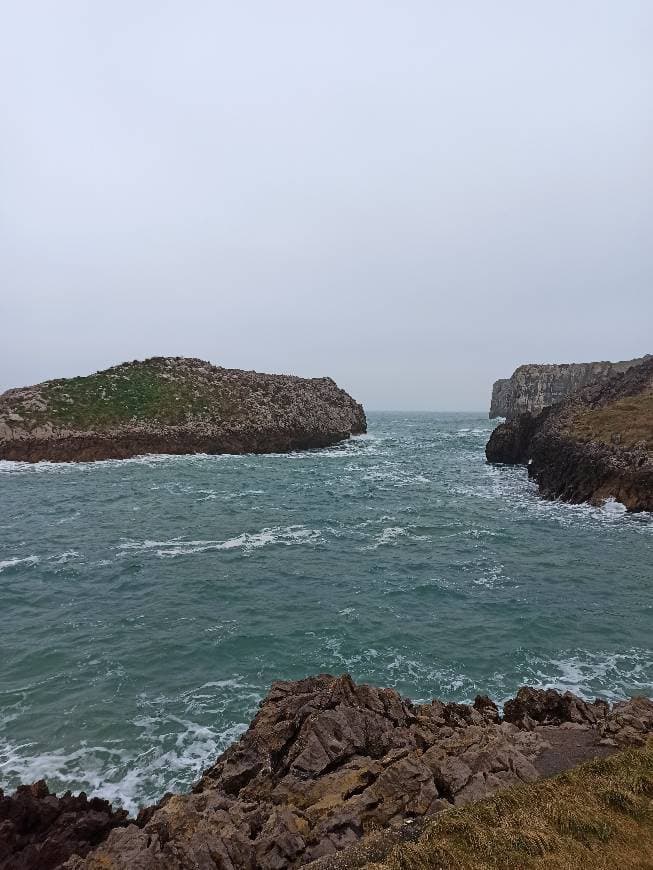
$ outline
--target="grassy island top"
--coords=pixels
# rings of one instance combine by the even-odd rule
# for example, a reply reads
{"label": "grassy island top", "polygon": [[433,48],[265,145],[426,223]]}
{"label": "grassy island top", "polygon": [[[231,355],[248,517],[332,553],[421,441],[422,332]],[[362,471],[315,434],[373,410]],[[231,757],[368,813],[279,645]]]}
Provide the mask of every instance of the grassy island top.
{"label": "grassy island top", "polygon": [[175,357],[155,357],[141,361],[127,362],[90,375],[49,381],[31,387],[9,390],[0,397],[0,416],[9,426],[29,430],[50,425],[51,429],[88,430],[106,430],[123,426],[148,424],[175,426],[193,423],[219,424],[223,422],[268,422],[272,419],[300,415],[317,407],[340,410],[358,405],[329,378],[306,379],[289,375],[275,375],[217,367],[198,359]]}

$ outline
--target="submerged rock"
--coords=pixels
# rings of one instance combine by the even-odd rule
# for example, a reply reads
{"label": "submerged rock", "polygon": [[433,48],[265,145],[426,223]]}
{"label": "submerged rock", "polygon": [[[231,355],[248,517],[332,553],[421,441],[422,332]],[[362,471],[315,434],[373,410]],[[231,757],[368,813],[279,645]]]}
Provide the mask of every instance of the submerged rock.
{"label": "submerged rock", "polygon": [[653,357],[647,357],[646,361],[615,376],[605,383],[589,387],[537,415],[525,414],[499,425],[492,434],[486,448],[487,461],[514,464],[527,464],[530,476],[538,483],[541,493],[548,498],[559,498],[573,503],[588,502],[598,505],[613,497],[631,511],[653,511]]}
{"label": "submerged rock", "polygon": [[91,376],[50,381],[31,387],[9,390],[0,396],[0,459],[35,461],[80,461],[128,457],[148,453],[267,453],[328,446],[367,430],[364,409],[329,378],[303,378],[219,368],[201,360],[176,357],[160,357],[119,365]]}

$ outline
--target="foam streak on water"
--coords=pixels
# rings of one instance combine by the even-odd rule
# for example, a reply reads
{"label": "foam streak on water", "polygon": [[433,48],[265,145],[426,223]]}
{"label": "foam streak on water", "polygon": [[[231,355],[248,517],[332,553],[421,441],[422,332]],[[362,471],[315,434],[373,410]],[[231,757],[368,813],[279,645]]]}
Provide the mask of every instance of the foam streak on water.
{"label": "foam streak on water", "polygon": [[122,803],[132,811],[170,789],[183,790],[246,727],[272,680],[329,671],[396,688],[410,697],[469,700],[480,690],[504,701],[524,682],[617,699],[635,693],[653,694],[653,519],[647,515],[630,516],[613,502],[600,509],[541,501],[524,470],[486,466],[483,451],[492,424],[474,415],[370,414],[370,434],[327,450],[268,456],[150,456],[86,464],[0,463],[0,786],[7,788],[45,775],[54,788],[86,789]]}

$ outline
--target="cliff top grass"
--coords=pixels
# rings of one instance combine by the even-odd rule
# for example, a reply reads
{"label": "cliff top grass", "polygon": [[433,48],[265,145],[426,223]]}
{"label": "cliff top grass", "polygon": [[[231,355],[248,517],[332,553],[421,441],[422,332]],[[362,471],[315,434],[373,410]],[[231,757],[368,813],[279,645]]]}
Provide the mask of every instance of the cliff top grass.
{"label": "cliff top grass", "polygon": [[237,416],[239,404],[224,378],[216,376],[217,371],[207,363],[196,360],[154,358],[139,362],[125,363],[90,375],[49,381],[31,388],[11,391],[0,399],[0,405],[9,404],[13,413],[19,415],[31,428],[49,422],[61,428],[99,430],[130,423],[151,422],[167,425],[179,425],[193,420],[212,419]]}
{"label": "cliff top grass", "polygon": [[583,410],[575,417],[568,430],[575,439],[585,442],[594,442],[624,447],[644,446],[653,453],[653,394],[649,393],[618,400],[602,408]]}
{"label": "cliff top grass", "polygon": [[607,758],[591,761],[557,777],[514,788],[478,803],[442,813],[427,824],[416,842],[395,846],[381,863],[367,863],[369,870],[419,870],[434,868],[440,870],[576,870],[580,867],[596,870],[614,869],[649,870],[653,867],[653,744],[652,740],[645,748],[627,750]]}

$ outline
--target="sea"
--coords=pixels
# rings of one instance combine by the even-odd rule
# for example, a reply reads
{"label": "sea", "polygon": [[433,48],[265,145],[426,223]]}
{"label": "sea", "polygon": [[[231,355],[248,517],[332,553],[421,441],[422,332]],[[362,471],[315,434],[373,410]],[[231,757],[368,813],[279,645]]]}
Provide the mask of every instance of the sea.
{"label": "sea", "polygon": [[0,462],[0,786],[6,790],[44,777],[53,791],[81,790],[108,798],[133,812],[170,791],[184,790],[247,726],[272,682],[326,672],[396,689],[413,700],[448,699],[465,702],[484,692],[501,703],[525,683],[616,700],[634,694],[653,695],[653,516],[628,514],[613,501],[600,508],[541,500],[523,468],[489,466],[483,450],[494,424],[483,414],[370,413],[368,434],[329,449],[265,456],[145,456],[129,460],[74,464]]}

